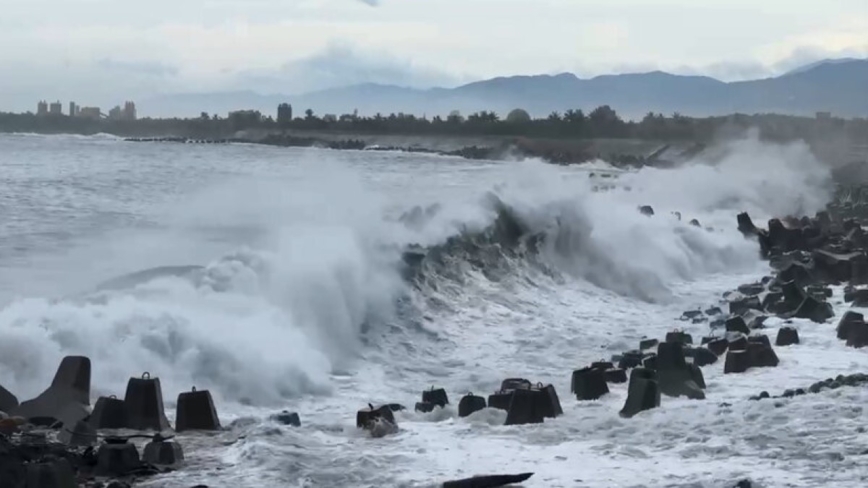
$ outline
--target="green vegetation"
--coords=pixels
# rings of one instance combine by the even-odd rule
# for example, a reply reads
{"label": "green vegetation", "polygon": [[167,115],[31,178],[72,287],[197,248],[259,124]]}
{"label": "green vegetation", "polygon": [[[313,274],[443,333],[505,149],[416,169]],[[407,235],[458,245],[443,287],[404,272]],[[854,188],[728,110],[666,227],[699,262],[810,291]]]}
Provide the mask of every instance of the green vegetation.
{"label": "green vegetation", "polygon": [[708,142],[723,134],[757,128],[764,139],[784,141],[797,139],[820,140],[833,136],[845,137],[850,141],[868,141],[868,119],[847,120],[829,117],[800,117],[769,114],[751,115],[738,114],[718,117],[695,118],[674,114],[667,116],[649,113],[641,121],[625,121],[610,106],[601,106],[586,114],[581,110],[567,110],[562,113],[555,112],[543,118],[532,119],[524,110],[515,109],[504,119],[494,112],[484,111],[464,116],[455,111],[446,117],[420,117],[410,114],[375,115],[368,117],[347,114],[340,116],[318,116],[308,108],[302,117],[292,118],[292,107],[283,103],[279,109],[279,120],[263,116],[257,111],[235,111],[225,118],[205,113],[196,118],[184,119],[95,120],[77,117],[0,113],[0,132],[71,133],[83,134],[106,133],[129,137],[146,137],[169,136],[218,139],[236,137],[239,131],[263,131],[269,133],[303,131],[369,135],[463,136],[496,136],[576,140],[600,138]]}

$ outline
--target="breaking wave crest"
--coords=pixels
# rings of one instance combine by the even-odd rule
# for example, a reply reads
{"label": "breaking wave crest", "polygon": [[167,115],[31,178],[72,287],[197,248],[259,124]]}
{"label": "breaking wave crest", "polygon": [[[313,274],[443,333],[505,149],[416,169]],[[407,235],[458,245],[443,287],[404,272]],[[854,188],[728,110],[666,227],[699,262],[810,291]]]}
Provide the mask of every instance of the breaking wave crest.
{"label": "breaking wave crest", "polygon": [[[198,196],[177,223],[196,232],[215,227],[240,234],[233,237],[256,236],[256,242],[203,266],[175,266],[116,279],[97,290],[61,299],[31,298],[17,300],[0,311],[4,341],[0,342],[0,372],[15,383],[7,386],[21,396],[35,395],[46,385],[62,355],[87,354],[94,360],[94,385],[97,394],[122,394],[127,378],[145,369],[162,379],[166,392],[179,392],[194,386],[211,389],[218,399],[261,405],[278,404],[298,395],[329,393],[331,374],[352,369],[377,344],[374,338],[391,333],[409,334],[422,315],[432,320],[460,311],[481,285],[507,296],[514,287],[532,287],[543,279],[555,286],[570,286],[578,280],[642,301],[668,301],[670,282],[756,267],[757,247],[735,231],[734,214],[745,210],[760,218],[792,211],[807,213],[819,209],[829,196],[828,173],[802,145],[768,146],[751,139],[724,146],[714,157],[667,170],[649,168],[603,180],[590,174],[594,168],[563,168],[532,161],[493,165],[488,179],[462,198],[449,198],[394,210],[382,195],[371,192],[346,169],[319,165],[295,191],[261,182],[238,184]],[[656,215],[648,217],[637,210],[638,205],[653,205]]]}

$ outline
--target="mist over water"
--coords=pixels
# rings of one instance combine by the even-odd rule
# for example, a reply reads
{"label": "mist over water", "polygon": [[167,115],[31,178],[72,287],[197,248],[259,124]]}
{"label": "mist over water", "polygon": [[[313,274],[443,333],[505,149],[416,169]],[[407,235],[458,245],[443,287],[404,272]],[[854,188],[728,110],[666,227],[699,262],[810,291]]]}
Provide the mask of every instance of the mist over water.
{"label": "mist over water", "polygon": [[[8,207],[31,199],[30,208],[12,209],[31,221],[29,232],[48,240],[35,249],[23,246],[35,238],[25,229],[5,244],[10,280],[4,290],[33,279],[23,290],[47,290],[45,294],[7,293],[7,303],[0,313],[0,379],[21,398],[39,393],[49,382],[62,355],[83,353],[94,359],[94,394],[122,394],[128,377],[146,371],[161,378],[165,391],[178,392],[193,386],[210,389],[220,402],[275,406],[302,395],[334,395],[333,373],[352,372],[370,360],[395,370],[408,364],[408,350],[425,351],[430,341],[451,339],[450,319],[454,314],[481,313],[488,300],[509,302],[511,295],[532,293],[534,284],[552,289],[588,284],[640,302],[663,303],[673,299],[669,284],[719,273],[747,272],[758,268],[757,247],[735,231],[735,213],[747,210],[758,220],[789,212],[810,213],[822,207],[828,195],[828,173],[802,145],[772,146],[750,139],[726,144],[715,157],[667,170],[647,168],[609,180],[588,177],[593,168],[559,167],[535,161],[497,163],[383,153],[288,150],[243,146],[216,148],[128,145],[113,140],[40,137],[38,145],[2,135],[15,158],[0,163],[14,175],[2,190]],[[167,276],[139,284],[133,289],[89,291],[102,280],[154,266],[200,264],[206,268],[189,276]],[[80,214],[70,221],[49,220],[35,213],[61,186]],[[418,281],[406,280],[402,251],[413,243],[427,252]],[[494,222],[507,222],[511,231],[498,234],[491,231]],[[640,215],[637,205],[653,205],[655,217]],[[42,173],[52,180],[41,187],[32,183]],[[616,185],[611,191],[593,191],[600,183]],[[14,170],[24,159],[33,162],[26,170]],[[415,219],[399,219],[417,205]],[[696,217],[703,228],[687,224]]]}

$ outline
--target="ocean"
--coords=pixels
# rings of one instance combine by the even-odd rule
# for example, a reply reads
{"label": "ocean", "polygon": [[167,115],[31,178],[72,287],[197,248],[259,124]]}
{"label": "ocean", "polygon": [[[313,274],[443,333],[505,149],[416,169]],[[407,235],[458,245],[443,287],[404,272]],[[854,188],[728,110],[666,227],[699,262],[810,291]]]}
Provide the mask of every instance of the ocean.
{"label": "ocean", "polygon": [[[524,487],[726,487],[748,477],[758,486],[863,486],[866,473],[865,388],[846,388],[774,402],[747,401],[764,389],[773,395],[839,374],[868,371],[868,355],[835,339],[834,320],[821,325],[795,320],[803,344],[776,349],[781,365],[724,377],[722,361],[704,368],[706,400],[663,398],[661,407],[625,420],[618,415],[626,397],[626,385],[616,385],[599,401],[579,402],[569,393],[571,372],[679,328],[699,338],[710,333],[708,324],[678,320],[684,311],[721,304],[722,293],[770,273],[755,244],[736,230],[736,214],[747,210],[758,224],[780,214],[814,214],[830,199],[829,171],[802,144],[770,145],[750,137],[727,143],[678,168],[622,171],[602,163],[564,167],[537,161],[477,161],[407,153],[161,143],[131,143],[109,136],[0,135],[0,383],[24,400],[46,389],[62,356],[87,354],[93,362],[92,396],[123,395],[128,379],[146,372],[161,380],[167,413],[173,420],[177,395],[194,387],[212,392],[224,432],[179,435],[187,457],[186,468],[143,481],[142,486],[422,487],[479,474],[535,472]],[[456,404],[468,392],[488,396],[509,376],[555,385],[565,414],[537,425],[504,426],[505,412],[487,409],[459,419]],[[369,404],[401,403],[398,434],[375,439],[355,427],[355,413]],[[451,404],[426,415],[412,411],[423,389],[445,387]],[[285,409],[300,413],[301,428],[280,425],[269,417]],[[653,205],[655,216],[641,215],[639,205]],[[130,273],[166,266],[155,272],[129,277]],[[767,321],[772,337],[781,320]]]}

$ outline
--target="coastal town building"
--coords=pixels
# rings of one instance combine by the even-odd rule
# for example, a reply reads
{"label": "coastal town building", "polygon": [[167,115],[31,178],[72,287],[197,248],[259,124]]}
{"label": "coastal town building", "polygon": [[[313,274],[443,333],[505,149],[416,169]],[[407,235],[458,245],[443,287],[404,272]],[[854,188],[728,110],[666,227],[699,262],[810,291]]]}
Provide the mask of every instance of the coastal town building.
{"label": "coastal town building", "polygon": [[60,101],[56,101],[56,102],[51,103],[49,107],[49,114],[54,115],[58,115],[58,116],[63,114],[63,107],[61,102]]}
{"label": "coastal town building", "polygon": [[37,107],[37,115],[42,116],[44,116],[48,114],[48,104],[46,101],[42,100],[38,102]]}

